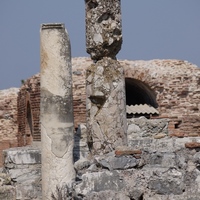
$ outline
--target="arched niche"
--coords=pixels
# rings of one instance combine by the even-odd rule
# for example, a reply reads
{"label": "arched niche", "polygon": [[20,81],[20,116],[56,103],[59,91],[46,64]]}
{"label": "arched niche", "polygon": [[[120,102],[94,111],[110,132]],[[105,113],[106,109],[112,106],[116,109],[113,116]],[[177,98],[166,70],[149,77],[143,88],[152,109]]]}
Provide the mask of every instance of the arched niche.
{"label": "arched niche", "polygon": [[33,122],[32,117],[31,106],[29,101],[27,101],[26,110],[26,129],[25,127],[26,135],[25,133],[26,137],[26,142],[27,144],[31,144],[33,140]]}
{"label": "arched niche", "polygon": [[159,107],[156,101],[156,95],[154,91],[146,84],[139,80],[138,80],[131,78],[125,78],[126,96],[126,105],[135,105],[146,104],[151,106],[155,108]]}

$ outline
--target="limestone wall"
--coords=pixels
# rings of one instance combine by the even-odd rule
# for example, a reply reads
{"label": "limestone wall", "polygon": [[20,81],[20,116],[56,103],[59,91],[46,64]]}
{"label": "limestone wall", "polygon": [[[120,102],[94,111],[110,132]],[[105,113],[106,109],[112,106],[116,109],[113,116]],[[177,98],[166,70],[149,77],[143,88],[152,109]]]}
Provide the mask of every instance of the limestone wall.
{"label": "limestone wall", "polygon": [[17,94],[19,89],[17,88],[11,88],[9,89],[0,91],[0,168],[2,165],[2,150],[12,147],[16,147],[18,145],[17,140]]}

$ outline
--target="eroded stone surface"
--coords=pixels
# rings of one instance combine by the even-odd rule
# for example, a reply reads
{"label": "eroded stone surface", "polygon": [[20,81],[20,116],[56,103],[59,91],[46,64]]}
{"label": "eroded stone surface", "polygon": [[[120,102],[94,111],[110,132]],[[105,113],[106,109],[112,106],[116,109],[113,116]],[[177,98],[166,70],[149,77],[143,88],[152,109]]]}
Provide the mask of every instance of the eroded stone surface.
{"label": "eroded stone surface", "polygon": [[51,195],[56,193],[56,187],[61,188],[66,184],[70,185],[75,178],[75,172],[73,164],[73,155],[74,137],[73,128],[74,130],[73,121],[72,88],[71,51],[69,37],[63,24],[43,24],[41,28],[41,97],[40,108],[42,151],[42,183],[43,199],[51,199]]}
{"label": "eroded stone surface", "polygon": [[87,126],[89,138],[89,142],[94,153],[104,153],[112,151],[115,147],[120,146],[126,144],[126,131],[127,127],[126,120],[125,90],[125,85],[123,73],[123,69],[117,61],[110,58],[103,58],[103,59],[92,65],[87,69],[86,76],[87,107]]}
{"label": "eroded stone surface", "polygon": [[99,60],[105,57],[109,57],[114,58],[121,48],[122,40],[121,12],[120,0],[108,0],[104,1],[100,0],[85,0],[86,6],[86,41],[87,51],[91,56],[92,60]]}

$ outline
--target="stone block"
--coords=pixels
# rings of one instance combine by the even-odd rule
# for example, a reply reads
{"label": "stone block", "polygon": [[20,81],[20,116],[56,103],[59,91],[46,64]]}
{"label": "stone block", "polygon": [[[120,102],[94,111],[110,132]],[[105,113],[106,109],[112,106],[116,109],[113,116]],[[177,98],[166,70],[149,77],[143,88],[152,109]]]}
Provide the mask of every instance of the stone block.
{"label": "stone block", "polygon": [[16,199],[22,200],[25,199],[38,199],[38,200],[42,198],[41,183],[41,150],[34,147],[27,146],[27,147],[12,148],[7,150],[4,150],[4,169],[9,175],[15,187],[16,191]]}
{"label": "stone block", "polygon": [[98,192],[103,191],[110,190],[118,192],[122,190],[124,187],[124,182],[122,178],[120,178],[119,174],[116,172],[112,172],[104,171],[106,172],[101,172],[87,173],[83,175],[82,176],[82,181],[80,184],[76,185],[75,190],[77,194],[81,194],[86,195],[92,192]]}
{"label": "stone block", "polygon": [[4,150],[4,164],[6,168],[9,164],[18,165],[26,165],[41,164],[41,153],[39,149],[35,149],[31,147],[24,147],[20,148],[21,147],[17,148],[11,148],[7,150]]}
{"label": "stone block", "polygon": [[114,152],[112,153],[97,157],[95,157],[95,159],[99,165],[100,164],[103,167],[108,169],[112,171],[113,170],[123,170],[135,167],[139,164],[139,160],[132,156],[131,155],[115,156]]}

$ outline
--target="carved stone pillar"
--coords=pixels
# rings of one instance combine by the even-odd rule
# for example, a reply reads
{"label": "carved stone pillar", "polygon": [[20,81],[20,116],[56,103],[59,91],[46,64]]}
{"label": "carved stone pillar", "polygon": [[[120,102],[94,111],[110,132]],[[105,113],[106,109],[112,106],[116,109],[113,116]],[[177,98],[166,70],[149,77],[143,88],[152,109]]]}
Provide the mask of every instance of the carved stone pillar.
{"label": "carved stone pillar", "polygon": [[43,199],[47,200],[52,199],[51,195],[56,193],[56,186],[60,189],[65,188],[66,185],[71,184],[75,177],[75,173],[73,163],[73,155],[74,137],[73,128],[74,130],[73,121],[72,79],[71,58],[71,53],[69,37],[65,29],[64,24],[43,24],[41,27],[41,74],[41,95],[40,112],[41,130],[42,152],[42,183]]}

